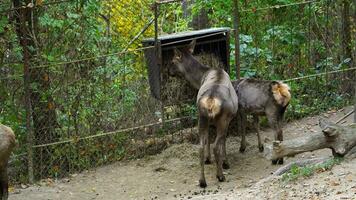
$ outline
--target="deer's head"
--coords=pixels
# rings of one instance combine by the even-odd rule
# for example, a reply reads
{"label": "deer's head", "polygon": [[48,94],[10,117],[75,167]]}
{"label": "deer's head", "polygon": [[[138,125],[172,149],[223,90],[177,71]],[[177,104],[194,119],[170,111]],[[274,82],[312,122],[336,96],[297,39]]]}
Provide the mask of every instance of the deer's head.
{"label": "deer's head", "polygon": [[195,46],[196,42],[194,39],[188,46],[180,48],[174,48],[174,54],[171,61],[171,64],[168,71],[170,76],[175,76],[179,75],[182,76],[186,75],[187,71],[187,67],[189,67],[190,60],[191,58],[191,54],[193,53]]}

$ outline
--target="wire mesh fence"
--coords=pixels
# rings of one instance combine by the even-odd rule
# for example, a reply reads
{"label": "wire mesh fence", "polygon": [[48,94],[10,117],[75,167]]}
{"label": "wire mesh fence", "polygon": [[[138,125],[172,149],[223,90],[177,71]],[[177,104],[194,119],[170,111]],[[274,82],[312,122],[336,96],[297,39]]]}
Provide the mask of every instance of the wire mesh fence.
{"label": "wire mesh fence", "polygon": [[[65,14],[66,2],[42,8],[57,10],[50,16],[45,13],[40,13],[40,32],[32,38],[48,38],[39,44],[39,49],[29,62],[28,74],[24,73],[25,62],[17,58],[21,51],[20,47],[13,44],[20,41],[9,31],[15,32],[16,22],[8,26],[8,40],[0,40],[5,47],[0,49],[6,55],[0,62],[0,122],[9,125],[15,130],[19,146],[15,151],[10,164],[10,176],[13,182],[28,182],[29,168],[32,168],[35,179],[51,177],[62,177],[72,173],[96,167],[126,158],[140,157],[149,154],[154,154],[165,148],[170,144],[196,140],[196,109],[194,105],[194,96],[187,96],[186,101],[172,101],[191,92],[182,90],[179,94],[170,88],[163,88],[163,95],[172,100],[162,107],[162,102],[151,96],[144,50],[153,46],[139,48],[139,40],[130,40],[134,38],[141,38],[140,33],[147,23],[152,23],[151,15],[142,15],[145,23],[135,28],[129,40],[125,37],[124,43],[129,45],[122,46],[122,51],[114,50],[111,38],[115,33],[126,34],[131,28],[110,24],[106,18],[102,18],[104,26],[98,26],[99,32],[89,32],[91,26],[97,26],[92,20],[100,17],[90,18],[79,2],[73,1],[71,15]],[[355,68],[352,64],[356,55],[349,57],[339,51],[345,40],[355,45],[355,37],[349,40],[337,30],[332,29],[340,20],[340,14],[335,9],[339,4],[328,1],[310,1],[306,3],[260,9],[246,6],[240,11],[240,59],[242,76],[286,81],[291,87],[293,96],[286,117],[290,120],[318,113],[324,110],[350,105],[354,99]],[[171,7],[163,7],[161,12],[163,16],[161,20],[172,20],[182,24],[185,12],[173,12]],[[196,55],[203,63],[214,66],[222,61],[212,55]],[[236,77],[233,40],[230,40],[230,59],[229,64],[231,77]],[[130,12],[149,10],[151,5],[147,4],[130,4]],[[168,77],[165,71],[164,76],[178,88],[187,83],[176,78]],[[18,16],[17,10],[6,4],[4,8]],[[294,19],[283,19],[285,13],[294,13]],[[104,5],[114,9],[122,9],[109,3]],[[26,108],[26,100],[30,100],[30,109]],[[117,32],[109,32],[112,27],[117,27]],[[95,13],[100,14],[96,7],[91,7]],[[208,48],[219,51],[213,44]],[[32,119],[29,124],[25,122],[28,116]],[[173,8],[179,8],[181,4],[175,3]],[[63,37],[71,38],[70,42],[64,41]],[[292,20],[300,22],[296,27]],[[152,34],[152,27],[146,31]],[[106,15],[114,18],[114,13]],[[163,29],[169,29],[168,25],[164,25]],[[355,28],[353,20],[350,27]],[[163,67],[170,67],[168,62]],[[172,28],[178,32],[182,29]]]}

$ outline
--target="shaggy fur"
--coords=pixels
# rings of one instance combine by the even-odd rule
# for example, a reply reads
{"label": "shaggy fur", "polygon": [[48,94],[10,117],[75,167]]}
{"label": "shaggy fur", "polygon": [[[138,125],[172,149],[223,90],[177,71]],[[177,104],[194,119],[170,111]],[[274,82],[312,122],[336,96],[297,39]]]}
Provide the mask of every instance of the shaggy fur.
{"label": "shaggy fur", "polygon": [[8,178],[7,169],[8,161],[12,151],[16,145],[16,141],[15,136],[12,130],[8,127],[0,124],[0,199],[3,200],[7,200],[8,198]]}
{"label": "shaggy fur", "polygon": [[[288,85],[280,81],[260,80],[246,78],[248,79],[241,79],[237,81],[233,81],[232,83],[237,94],[239,99],[239,113],[238,117],[240,121],[239,122],[240,130],[242,131],[241,136],[241,144],[240,151],[244,152],[246,147],[246,143],[245,134],[246,128],[247,114],[253,115],[254,121],[254,126],[255,126],[258,138],[258,146],[260,151],[263,151],[263,146],[259,132],[259,116],[264,115],[267,117],[269,124],[275,131],[275,140],[283,141],[283,133],[281,127],[281,123],[284,114],[291,98],[290,89]],[[280,159],[271,163],[275,164],[277,163],[282,164],[283,162],[283,158]]]}

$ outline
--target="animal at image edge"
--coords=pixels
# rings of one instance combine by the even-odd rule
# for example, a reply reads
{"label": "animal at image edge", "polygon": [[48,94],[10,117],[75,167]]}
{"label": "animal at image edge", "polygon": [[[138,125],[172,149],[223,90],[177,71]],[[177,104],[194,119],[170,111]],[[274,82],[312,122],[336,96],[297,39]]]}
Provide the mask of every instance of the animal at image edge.
{"label": "animal at image edge", "polygon": [[212,125],[216,127],[217,133],[213,148],[217,171],[216,176],[219,181],[224,181],[223,168],[229,168],[228,161],[226,155],[226,147],[225,143],[228,127],[231,120],[236,113],[238,108],[238,99],[227,73],[223,69],[217,68],[210,68],[202,64],[192,55],[196,43],[194,39],[188,46],[179,49],[175,48],[172,60],[172,64],[169,68],[169,74],[173,76],[177,75],[182,76],[194,87],[199,90],[197,96],[196,104],[197,103],[199,119],[198,126],[201,146],[199,150],[201,171],[199,182],[200,187],[207,187],[204,170],[204,164],[211,162],[209,135],[209,126]]}
{"label": "animal at image edge", "polygon": [[[248,78],[234,81],[232,83],[239,99],[239,106],[238,117],[241,121],[238,122],[241,131],[241,141],[240,152],[244,152],[246,148],[246,141],[245,136],[246,128],[247,114],[251,114],[253,116],[254,126],[256,130],[258,141],[258,146],[261,153],[264,150],[259,131],[259,116],[266,116],[270,127],[274,129],[275,140],[283,141],[283,132],[281,126],[284,114],[290,101],[291,97],[290,89],[288,85],[280,81],[260,80]],[[283,158],[272,160],[272,164],[283,164]]]}
{"label": "animal at image edge", "polygon": [[8,198],[8,175],[7,171],[8,163],[9,158],[16,144],[15,136],[12,130],[8,127],[4,125],[0,124],[0,200],[7,200]]}

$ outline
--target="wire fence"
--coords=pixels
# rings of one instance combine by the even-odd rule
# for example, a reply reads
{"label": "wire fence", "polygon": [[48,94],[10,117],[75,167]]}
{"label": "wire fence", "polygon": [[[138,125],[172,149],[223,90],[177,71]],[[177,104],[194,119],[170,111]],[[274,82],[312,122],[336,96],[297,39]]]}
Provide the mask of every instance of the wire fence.
{"label": "wire fence", "polygon": [[[187,141],[195,142],[197,138],[196,123],[196,110],[193,99],[189,95],[186,101],[162,106],[161,102],[151,96],[147,75],[144,51],[155,46],[140,47],[136,44],[143,36],[138,36],[136,42],[131,42],[131,38],[136,38],[136,32],[127,42],[133,44],[134,48],[122,47],[121,51],[114,50],[107,41],[110,35],[107,31],[94,54],[84,48],[95,48],[84,44],[98,42],[83,33],[89,26],[83,27],[81,38],[76,45],[78,49],[72,49],[72,44],[62,45],[61,37],[75,38],[79,36],[72,32],[65,32],[60,36],[55,35],[60,30],[48,23],[43,22],[43,32],[36,37],[51,38],[44,46],[51,45],[66,54],[54,58],[48,55],[44,57],[36,56],[29,64],[29,93],[26,93],[25,77],[23,73],[24,65],[20,63],[14,65],[13,60],[20,50],[12,46],[6,48],[7,53],[0,66],[0,122],[9,125],[15,130],[20,146],[15,151],[10,164],[10,176],[13,182],[27,182],[29,178],[28,169],[32,159],[35,180],[50,177],[58,178],[123,159],[141,157],[145,155],[157,153],[171,144]],[[286,116],[287,120],[299,118],[333,108],[339,108],[351,104],[354,94],[354,87],[356,68],[351,64],[354,58],[349,59],[338,54],[340,47],[329,41],[337,41],[342,42],[343,38],[337,30],[328,31],[339,19],[339,14],[331,9],[335,4],[330,5],[320,1],[309,1],[288,5],[276,5],[266,8],[241,8],[240,31],[240,52],[241,76],[283,80],[291,86],[293,97]],[[297,27],[284,28],[291,20],[281,19],[286,12],[295,13],[295,20],[301,21]],[[230,75],[236,77],[233,40],[230,42]],[[181,91],[176,94],[173,89],[165,88],[164,95],[176,100],[181,95],[186,95],[186,91]],[[83,13],[78,9],[79,17],[57,14],[51,17],[55,19],[70,18],[77,23]],[[207,59],[206,55],[197,55],[201,61],[209,65],[217,65],[214,57]],[[185,86],[186,82],[169,77],[169,81],[177,88]],[[316,5],[320,9],[327,12],[316,13],[310,8]],[[30,110],[25,109],[27,99],[31,104]],[[327,20],[325,27],[321,27],[319,21]],[[30,127],[26,122],[28,115],[31,119]],[[143,9],[133,5],[132,11]],[[16,8],[10,8],[8,12],[20,10]],[[266,35],[261,35],[260,29],[265,30]],[[61,4],[53,3],[48,9]],[[247,26],[254,21],[255,27]],[[165,45],[175,45],[174,41]],[[31,132],[33,138],[27,138]],[[350,43],[355,44],[354,37]],[[201,39],[206,36],[194,38]]]}

